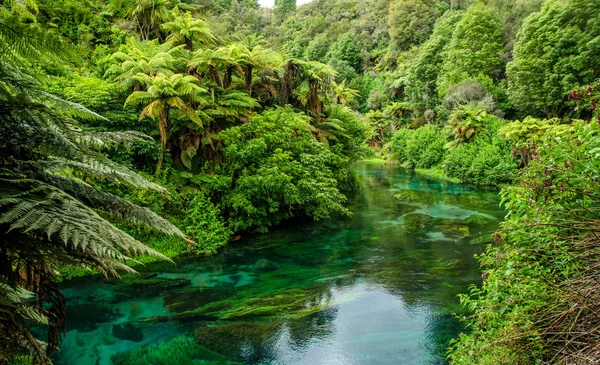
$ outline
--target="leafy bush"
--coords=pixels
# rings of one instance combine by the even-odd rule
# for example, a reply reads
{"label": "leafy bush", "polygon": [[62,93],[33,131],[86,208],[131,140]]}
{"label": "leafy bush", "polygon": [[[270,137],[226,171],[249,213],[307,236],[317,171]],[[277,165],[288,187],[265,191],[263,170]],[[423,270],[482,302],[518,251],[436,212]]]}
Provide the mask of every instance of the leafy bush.
{"label": "leafy bush", "polygon": [[316,220],[330,217],[335,214],[348,214],[347,209],[342,204],[347,198],[340,192],[336,178],[336,172],[345,169],[347,160],[333,153],[313,137],[308,119],[304,114],[296,113],[289,107],[273,109],[254,115],[248,123],[228,129],[220,133],[218,137],[223,143],[223,153],[226,159],[220,164],[208,164],[205,169],[213,169],[216,174],[232,177],[231,186],[224,190],[212,194],[222,194],[222,200],[218,205],[229,217],[229,225],[232,231],[253,230],[264,232],[271,226],[294,216],[307,216]]}
{"label": "leafy bush", "polygon": [[[340,105],[333,105],[327,110],[329,120],[337,123],[341,128],[333,140],[328,143],[332,146],[331,151],[342,157],[346,158],[350,161],[354,161],[360,158],[364,152],[363,145],[367,138],[369,133],[369,128],[358,116],[354,111],[347,107]],[[339,148],[334,148],[334,146],[339,146]]]}
{"label": "leafy bush", "polygon": [[473,160],[473,157],[478,153],[478,146],[474,144],[462,144],[455,148],[450,150],[443,162],[444,172],[450,177],[459,179],[462,181],[468,181],[469,174],[469,170]]}
{"label": "leafy bush", "polygon": [[597,174],[590,172],[599,170],[600,126],[596,123],[587,124],[577,123],[570,132],[559,136],[548,133],[537,146],[537,153],[518,179],[518,185],[506,189],[501,193],[509,214],[501,230],[495,236],[495,242],[505,241],[505,245],[490,245],[480,259],[485,274],[482,288],[472,287],[469,295],[461,296],[461,301],[473,314],[467,321],[472,333],[461,335],[450,354],[453,364],[595,363],[599,338],[596,324],[599,299],[596,279],[598,260],[598,232],[597,187],[599,183]]}
{"label": "leafy bush", "polygon": [[49,88],[51,92],[55,93],[72,102],[78,103],[103,116],[108,119],[109,126],[112,128],[118,127],[127,128],[131,128],[138,124],[138,114],[134,108],[123,108],[123,104],[126,97],[123,94],[122,89],[116,84],[107,82],[97,78],[76,76],[68,79],[64,78],[58,79],[53,81]]}
{"label": "leafy bush", "polygon": [[[495,185],[511,182],[516,174],[517,166],[512,156],[512,143],[504,139],[498,132],[503,123],[483,110],[464,110],[460,107],[460,113],[456,112],[453,132],[448,127],[440,130],[435,125],[427,125],[414,130],[402,128],[395,133],[389,145],[394,158],[398,160],[404,167],[415,169],[430,169],[434,168],[444,173],[446,177],[479,185]],[[446,143],[450,137],[454,139],[451,143]],[[466,125],[473,129],[469,134]],[[474,115],[476,120],[471,120]]]}
{"label": "leafy bush", "polygon": [[391,140],[390,144],[390,148],[394,158],[398,160],[401,164],[407,161],[408,157],[406,151],[406,147],[408,140],[412,135],[412,131],[407,128],[401,128],[394,134]]}
{"label": "leafy bush", "polygon": [[430,168],[441,162],[444,157],[445,153],[444,145],[446,144],[446,140],[439,130],[437,126],[431,125],[426,125],[426,126],[419,128],[413,132],[411,137],[406,143],[407,166],[411,168]]}
{"label": "leafy bush", "polygon": [[476,155],[472,157],[472,162],[469,167],[466,179],[463,181],[468,181],[477,185],[496,185],[511,182],[516,174],[517,167],[513,160],[509,150],[503,150],[498,146],[490,144],[485,144],[477,149]]}
{"label": "leafy bush", "polygon": [[228,241],[231,234],[230,230],[226,227],[219,211],[211,201],[203,193],[197,193],[195,197],[187,204],[188,207],[185,213],[185,216],[181,223],[182,230],[197,243],[197,249],[202,252],[213,253],[219,248],[225,245]]}

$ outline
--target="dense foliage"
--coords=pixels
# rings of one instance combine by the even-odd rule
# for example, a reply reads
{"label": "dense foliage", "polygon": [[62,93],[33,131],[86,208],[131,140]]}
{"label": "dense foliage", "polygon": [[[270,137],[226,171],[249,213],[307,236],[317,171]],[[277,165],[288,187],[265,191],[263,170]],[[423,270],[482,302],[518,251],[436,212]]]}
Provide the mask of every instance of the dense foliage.
{"label": "dense foliage", "polygon": [[595,268],[598,258],[597,225],[598,219],[596,190],[600,141],[598,124],[578,123],[569,128],[547,128],[541,133],[531,133],[529,139],[541,138],[541,143],[514,187],[504,190],[502,194],[509,210],[507,221],[495,237],[496,244],[490,245],[481,259],[483,265],[485,282],[482,288],[472,288],[469,294],[460,299],[473,311],[474,316],[470,321],[473,332],[469,335],[463,335],[455,345],[451,358],[458,364],[535,363],[539,362],[584,364],[597,362],[597,311]]}
{"label": "dense foliage", "polygon": [[[256,0],[0,1],[0,227],[5,235],[0,248],[0,331],[0,365],[27,354],[34,362],[47,363],[49,354],[58,348],[60,330],[64,323],[64,304],[55,282],[83,268],[118,276],[117,269],[133,271],[134,256],[172,257],[186,252],[213,253],[237,235],[266,231],[290,218],[317,220],[350,213],[344,205],[356,183],[350,164],[371,152],[420,173],[478,185],[517,184],[502,193],[510,213],[505,226],[483,257],[486,282],[462,300],[472,311],[471,334],[460,337],[449,356],[456,363],[584,362],[599,357],[590,344],[597,338],[592,312],[579,298],[589,293],[593,276],[589,268],[596,264],[594,190],[597,178],[600,58],[600,8],[595,0],[314,0],[298,7],[296,1],[276,0],[272,9],[261,8]],[[27,326],[34,321],[49,328],[47,345],[32,336]],[[153,354],[142,351],[140,357],[152,362]],[[191,339],[181,338],[183,348]]]}

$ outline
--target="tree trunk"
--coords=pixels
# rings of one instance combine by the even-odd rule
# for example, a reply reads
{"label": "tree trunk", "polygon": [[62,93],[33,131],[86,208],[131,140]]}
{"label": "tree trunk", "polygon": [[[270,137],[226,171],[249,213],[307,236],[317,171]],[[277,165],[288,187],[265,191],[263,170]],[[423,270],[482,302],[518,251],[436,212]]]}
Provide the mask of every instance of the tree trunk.
{"label": "tree trunk", "polygon": [[185,49],[190,50],[188,51],[193,52],[193,42],[191,38],[186,38],[185,41],[185,45],[186,43]]}
{"label": "tree trunk", "polygon": [[284,67],[284,74],[281,82],[280,99],[280,105],[283,106],[289,104],[290,98],[292,92],[293,82],[293,66],[289,60]]}
{"label": "tree trunk", "polygon": [[252,77],[253,67],[252,65],[248,65],[245,70],[245,81],[244,79],[245,84],[244,86],[246,90],[248,90],[249,95],[251,96],[252,92]]}
{"label": "tree trunk", "polygon": [[232,76],[234,68],[235,67],[231,66],[227,68],[223,84],[225,84],[222,86],[226,89],[228,89],[231,85],[232,80]]}
{"label": "tree trunk", "polygon": [[165,107],[159,120],[159,131],[161,138],[161,148],[159,160],[157,165],[156,174],[157,178],[161,171],[163,163],[164,158],[164,154],[167,141],[167,134],[169,126],[169,121],[168,115],[169,111],[168,107]]}

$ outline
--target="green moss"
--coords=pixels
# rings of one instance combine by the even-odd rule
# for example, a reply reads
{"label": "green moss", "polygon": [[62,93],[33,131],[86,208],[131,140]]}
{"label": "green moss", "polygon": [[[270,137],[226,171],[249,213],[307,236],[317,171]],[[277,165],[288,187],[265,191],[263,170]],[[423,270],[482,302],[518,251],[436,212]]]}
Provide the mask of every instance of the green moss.
{"label": "green moss", "polygon": [[492,224],[496,223],[497,221],[491,217],[479,214],[474,214],[467,218],[462,221],[470,227],[483,227]]}
{"label": "green moss", "polygon": [[212,288],[208,290],[201,288],[193,288],[193,287],[180,290],[173,290],[162,293],[164,301],[164,306],[169,309],[170,312],[182,313],[187,311],[191,311],[201,306],[224,300],[235,294],[235,289],[232,287],[228,287],[216,289]]}
{"label": "green moss", "polygon": [[404,216],[404,227],[407,233],[412,234],[424,234],[432,229],[434,220],[432,217],[426,214],[416,213],[412,213]]}
{"label": "green moss", "polygon": [[445,235],[445,236],[455,238],[459,240],[470,236],[471,232],[468,226],[461,223],[449,222],[451,223],[446,223],[441,225],[437,225],[436,228],[441,230]]}

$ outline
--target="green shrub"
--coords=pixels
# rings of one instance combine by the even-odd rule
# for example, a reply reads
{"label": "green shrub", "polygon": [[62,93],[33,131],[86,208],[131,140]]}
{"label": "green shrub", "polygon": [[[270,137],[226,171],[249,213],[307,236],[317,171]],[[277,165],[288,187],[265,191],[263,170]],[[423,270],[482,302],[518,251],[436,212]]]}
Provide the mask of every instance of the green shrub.
{"label": "green shrub", "polygon": [[455,148],[450,150],[443,162],[444,172],[450,177],[459,179],[462,181],[468,181],[469,173],[470,168],[474,157],[477,153],[477,145],[473,144],[462,144]]}
{"label": "green shrub", "polygon": [[347,173],[348,159],[334,153],[313,137],[307,115],[293,112],[290,107],[273,109],[254,115],[248,123],[228,129],[220,133],[218,137],[222,142],[225,160],[221,163],[206,164],[205,169],[219,175],[231,178],[231,185],[225,189],[209,193],[221,197],[219,207],[229,216],[229,226],[233,232],[245,230],[267,231],[269,227],[294,216],[306,216],[317,220],[330,217],[335,214],[348,214],[347,209],[342,205],[347,198],[340,192],[337,179],[342,175]]}
{"label": "green shrub", "polygon": [[501,194],[509,213],[494,241],[501,244],[489,245],[480,260],[484,274],[484,282],[481,288],[472,287],[469,294],[461,297],[461,301],[473,314],[467,318],[467,325],[472,329],[470,333],[460,335],[449,355],[453,364],[497,364],[590,363],[590,355],[597,347],[596,330],[598,294],[597,285],[598,229],[592,222],[598,222],[597,195],[600,142],[600,126],[596,123],[575,124],[569,133],[558,135],[550,132],[540,139],[535,156],[519,176],[517,184],[506,189]]}
{"label": "green shrub", "polygon": [[197,193],[195,197],[187,204],[188,207],[185,213],[185,217],[181,223],[181,227],[184,232],[197,243],[197,249],[203,252],[214,253],[220,247],[224,246],[228,241],[231,234],[230,230],[226,227],[218,209],[215,206],[203,193]]}
{"label": "green shrub", "polygon": [[465,181],[468,181],[477,185],[496,185],[504,183],[508,183],[512,181],[516,173],[517,167],[513,160],[509,150],[503,150],[498,146],[490,144],[486,144],[478,148],[478,149],[469,167]]}
{"label": "green shrub", "polygon": [[406,150],[406,146],[409,139],[412,135],[413,131],[406,128],[401,128],[394,134],[390,143],[390,148],[394,158],[398,160],[401,164],[407,161],[408,157]]}
{"label": "green shrub", "polygon": [[445,152],[444,146],[446,143],[445,139],[439,130],[437,126],[431,125],[427,125],[417,129],[413,132],[411,137],[406,143],[407,166],[411,168],[430,168],[441,162],[444,158]]}

